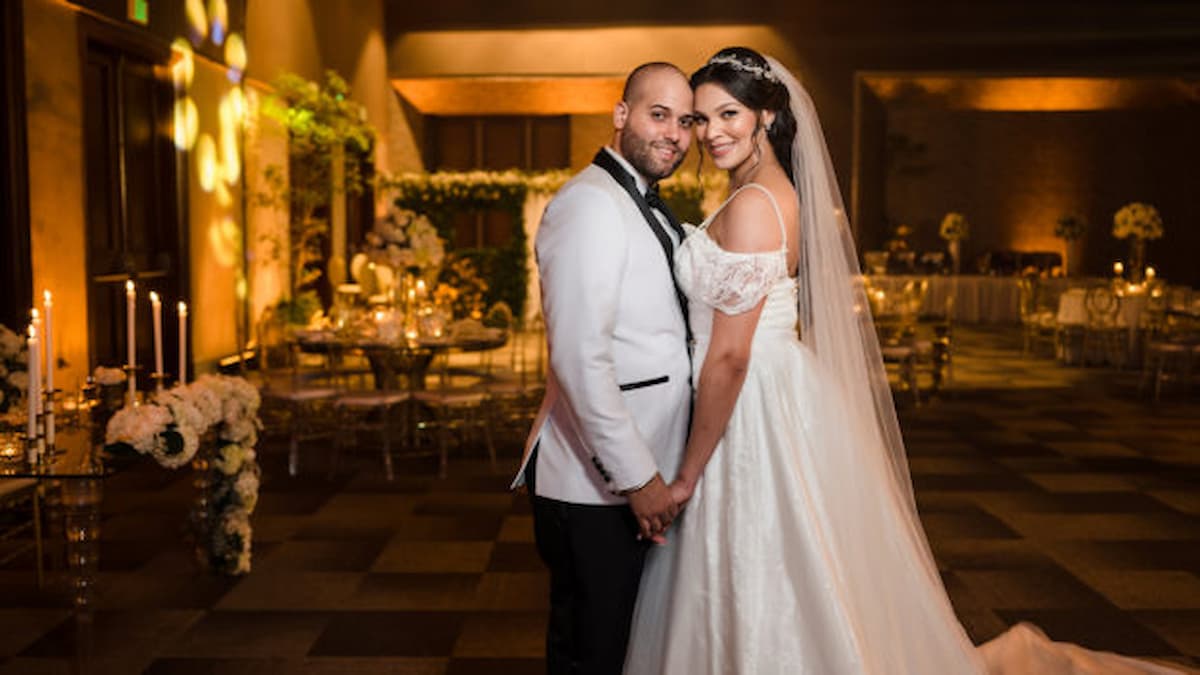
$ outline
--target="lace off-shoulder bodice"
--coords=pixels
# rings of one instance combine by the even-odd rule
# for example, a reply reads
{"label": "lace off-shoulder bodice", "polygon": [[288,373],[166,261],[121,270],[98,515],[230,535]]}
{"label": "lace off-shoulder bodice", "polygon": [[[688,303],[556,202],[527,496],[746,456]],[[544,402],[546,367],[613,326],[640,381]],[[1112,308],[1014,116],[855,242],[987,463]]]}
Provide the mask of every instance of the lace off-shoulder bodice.
{"label": "lace off-shoulder bodice", "polygon": [[676,272],[681,286],[690,299],[702,302],[727,314],[739,314],[752,308],[782,279],[787,279],[786,251],[775,251],[747,253],[726,251],[708,236],[705,229],[686,225],[687,237],[676,256]]}
{"label": "lace off-shoulder bodice", "polygon": [[716,310],[731,315],[745,312],[755,307],[764,297],[769,297],[755,335],[772,333],[771,328],[779,328],[794,335],[796,317],[795,280],[788,276],[786,236],[777,204],[769,191],[757,184],[749,184],[740,189],[754,187],[760,189],[770,198],[784,234],[780,249],[758,252],[734,252],[723,249],[706,232],[713,215],[698,226],[684,225],[687,236],[678,249],[675,257],[676,277],[681,288],[688,297],[693,334],[699,343],[705,343],[711,332],[712,312]]}

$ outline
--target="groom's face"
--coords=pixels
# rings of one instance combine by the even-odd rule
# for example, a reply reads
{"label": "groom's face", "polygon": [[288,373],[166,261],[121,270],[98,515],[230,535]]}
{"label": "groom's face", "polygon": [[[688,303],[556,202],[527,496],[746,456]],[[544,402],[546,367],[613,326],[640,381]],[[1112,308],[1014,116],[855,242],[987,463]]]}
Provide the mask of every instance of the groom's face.
{"label": "groom's face", "polygon": [[683,160],[691,141],[692,107],[692,93],[687,81],[682,74],[675,70],[663,68],[642,74],[624,101],[618,104],[614,114],[614,123],[618,132],[618,150],[642,176],[653,182],[671,175]]}

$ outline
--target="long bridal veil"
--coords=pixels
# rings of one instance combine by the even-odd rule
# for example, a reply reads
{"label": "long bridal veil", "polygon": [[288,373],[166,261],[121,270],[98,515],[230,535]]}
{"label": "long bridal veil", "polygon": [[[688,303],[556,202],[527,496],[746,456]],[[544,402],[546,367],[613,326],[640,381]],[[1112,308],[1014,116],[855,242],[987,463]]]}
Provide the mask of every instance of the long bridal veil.
{"label": "long bridal veil", "polygon": [[898,420],[861,276],[855,246],[814,103],[795,77],[775,59],[767,56],[769,66],[787,88],[797,127],[792,149],[793,177],[800,204],[800,257],[798,307],[801,341],[810,348],[831,386],[830,398],[841,404],[824,408],[832,418],[819,421],[827,428],[841,428],[849,442],[814,453],[819,495],[809,501],[823,525],[820,535],[830,565],[837,571],[837,585],[847,624],[862,657],[862,672],[956,675],[973,671],[995,675],[1057,673],[1104,675],[1182,672],[1111,654],[1094,652],[1073,645],[1051,642],[1039,630],[1022,624],[976,650],[955,616],[919,520]]}
{"label": "long bridal veil", "polygon": [[863,662],[863,672],[953,673],[984,672],[983,662],[953,613],[919,521],[899,425],[859,269],[855,246],[815,106],[804,88],[777,60],[767,57],[770,68],[786,86],[797,128],[792,147],[792,174],[800,205],[798,308],[801,340],[812,352],[835,404],[824,407],[827,419],[818,421],[825,429],[837,429],[838,447],[816,449],[811,461],[817,498],[809,502],[818,513],[822,546],[838,581],[836,593]]}

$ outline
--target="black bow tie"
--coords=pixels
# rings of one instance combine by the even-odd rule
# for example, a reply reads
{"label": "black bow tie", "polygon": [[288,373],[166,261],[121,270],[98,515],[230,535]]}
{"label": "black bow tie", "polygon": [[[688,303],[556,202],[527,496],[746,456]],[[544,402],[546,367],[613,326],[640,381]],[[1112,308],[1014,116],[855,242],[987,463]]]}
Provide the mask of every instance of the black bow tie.
{"label": "black bow tie", "polygon": [[661,196],[657,184],[653,184],[648,189],[645,195],[645,199],[648,206],[662,214],[681,240],[684,235],[682,228],[677,220]]}

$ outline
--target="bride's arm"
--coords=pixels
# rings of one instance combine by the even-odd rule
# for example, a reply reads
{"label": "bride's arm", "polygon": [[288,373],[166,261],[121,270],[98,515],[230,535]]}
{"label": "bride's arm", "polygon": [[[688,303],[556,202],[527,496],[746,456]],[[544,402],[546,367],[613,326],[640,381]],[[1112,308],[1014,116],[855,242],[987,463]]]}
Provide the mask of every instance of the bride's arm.
{"label": "bride's arm", "polygon": [[[732,314],[721,311],[714,311],[710,343],[701,367],[690,433],[682,466],[671,488],[677,501],[682,502],[690,498],[698,481],[724,432],[745,379],[750,358],[752,340],[765,302],[765,294],[748,310]],[[709,230],[724,250],[738,252],[761,252],[778,250],[781,245],[781,235],[777,217],[767,197],[757,190],[746,190],[736,196],[716,218]]]}

